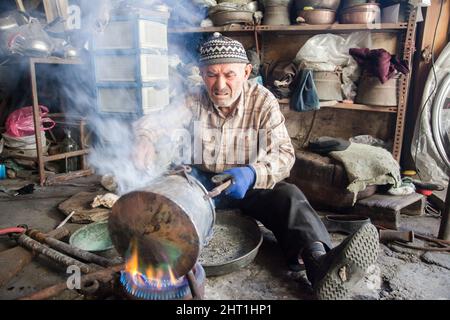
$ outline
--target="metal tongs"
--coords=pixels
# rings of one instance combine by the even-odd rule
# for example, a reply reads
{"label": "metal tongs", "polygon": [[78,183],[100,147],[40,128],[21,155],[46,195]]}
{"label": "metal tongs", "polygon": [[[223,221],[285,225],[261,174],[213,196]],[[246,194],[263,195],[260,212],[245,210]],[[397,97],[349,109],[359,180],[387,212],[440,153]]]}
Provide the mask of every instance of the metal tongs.
{"label": "metal tongs", "polygon": [[211,198],[217,197],[218,196],[229,187],[234,183],[232,174],[218,174],[220,175],[213,176],[211,179],[213,183],[217,185],[217,187],[210,191],[206,197]]}

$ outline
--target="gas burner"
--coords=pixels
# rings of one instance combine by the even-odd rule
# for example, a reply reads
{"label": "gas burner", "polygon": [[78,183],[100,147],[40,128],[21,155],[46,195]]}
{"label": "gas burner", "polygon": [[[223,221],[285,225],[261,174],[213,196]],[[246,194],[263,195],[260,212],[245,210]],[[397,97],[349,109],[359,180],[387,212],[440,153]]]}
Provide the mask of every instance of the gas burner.
{"label": "gas burner", "polygon": [[200,287],[200,294],[203,295],[205,278],[205,272],[202,266],[197,263],[194,267],[193,272],[194,276],[193,278],[194,284],[190,283],[190,280],[188,276],[184,276],[176,281],[164,278],[159,280],[151,279],[140,273],[133,275],[126,271],[120,271],[120,281],[123,293],[127,299],[150,300],[182,300],[193,299],[193,295],[191,292],[191,284]]}

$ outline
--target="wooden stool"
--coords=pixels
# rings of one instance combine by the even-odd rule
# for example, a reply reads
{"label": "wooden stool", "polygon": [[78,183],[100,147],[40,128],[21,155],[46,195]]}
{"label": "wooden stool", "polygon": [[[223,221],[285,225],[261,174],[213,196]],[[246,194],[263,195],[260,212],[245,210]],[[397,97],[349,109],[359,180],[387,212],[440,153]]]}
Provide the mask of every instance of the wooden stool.
{"label": "wooden stool", "polygon": [[400,214],[415,215],[423,215],[425,210],[426,200],[426,196],[416,193],[405,196],[396,196],[380,194],[376,194],[364,199],[357,201],[351,213],[369,217],[373,223],[387,228],[396,230],[399,228]]}

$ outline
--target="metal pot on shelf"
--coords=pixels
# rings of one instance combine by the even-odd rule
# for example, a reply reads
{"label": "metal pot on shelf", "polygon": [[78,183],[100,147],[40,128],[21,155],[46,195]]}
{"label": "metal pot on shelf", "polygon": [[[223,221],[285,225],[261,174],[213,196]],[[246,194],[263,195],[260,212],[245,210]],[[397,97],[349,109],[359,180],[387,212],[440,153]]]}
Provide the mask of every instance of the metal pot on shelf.
{"label": "metal pot on shelf", "polygon": [[312,10],[300,10],[298,13],[297,23],[304,23],[316,25],[325,24],[331,24],[335,22],[336,20],[336,11],[327,9],[316,9]]}
{"label": "metal pot on shelf", "polygon": [[241,5],[245,5],[251,2],[253,0],[217,0],[218,5],[219,4],[224,3],[231,3]]}
{"label": "metal pot on shelf", "polygon": [[213,22],[214,26],[221,26],[229,24],[237,23],[252,24],[254,23],[253,16],[254,12],[253,12],[244,5],[243,6],[237,5],[239,4],[225,2],[215,6],[211,7],[208,11],[208,16]]}
{"label": "metal pot on shelf", "polygon": [[379,4],[375,3],[367,3],[353,6],[345,9],[341,11],[340,18],[340,22],[344,24],[370,24],[375,22],[379,22],[381,18],[381,10]]}
{"label": "metal pot on shelf", "polygon": [[342,0],[341,3],[341,10],[352,7],[356,5],[359,5],[369,3],[373,3],[376,1],[366,0]]}
{"label": "metal pot on shelf", "polygon": [[8,12],[0,17],[0,31],[3,31],[18,27],[21,25],[27,24],[29,21],[28,17],[23,13],[18,11],[10,11],[12,12]]}
{"label": "metal pot on shelf", "polygon": [[303,10],[304,7],[320,8],[324,9],[328,9],[336,11],[338,8],[340,4],[341,0],[295,0],[295,3],[297,10]]}
{"label": "metal pot on shelf", "polygon": [[251,11],[246,11],[240,10],[242,11],[221,11],[210,14],[209,13],[209,18],[212,20],[214,25],[217,26],[222,26],[224,25],[236,23],[253,24],[254,20],[253,19],[253,12]]}
{"label": "metal pot on shelf", "polygon": [[398,85],[399,75],[392,78],[383,84],[380,81],[377,77],[374,77],[364,73],[361,77],[358,88],[357,94],[355,98],[356,103],[369,105],[390,107],[391,106],[397,106],[398,102]]}
{"label": "metal pot on shelf", "polygon": [[341,85],[341,74],[338,72],[318,71],[314,71],[313,76],[314,82],[317,90],[318,96],[320,101],[332,101],[334,100],[338,101],[342,101],[343,99]]}
{"label": "metal pot on shelf", "polygon": [[275,1],[276,2],[268,1],[265,5],[264,20],[263,20],[265,25],[290,25],[289,10],[289,8],[287,4],[285,5],[281,5]]}

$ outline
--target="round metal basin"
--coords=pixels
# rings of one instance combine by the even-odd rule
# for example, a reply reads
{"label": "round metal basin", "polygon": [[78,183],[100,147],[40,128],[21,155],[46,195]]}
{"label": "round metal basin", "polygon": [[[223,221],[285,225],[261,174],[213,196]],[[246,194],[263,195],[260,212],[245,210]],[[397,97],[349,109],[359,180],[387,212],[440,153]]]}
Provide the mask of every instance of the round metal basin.
{"label": "round metal basin", "polygon": [[109,250],[114,247],[109,234],[108,225],[108,221],[90,224],[75,231],[70,238],[69,243],[73,246],[83,250],[93,252],[97,252]]}
{"label": "round metal basin", "polygon": [[213,236],[209,243],[202,250],[199,261],[205,270],[207,276],[215,276],[227,274],[234,272],[243,268],[250,264],[255,258],[262,243],[263,239],[262,234],[258,225],[255,220],[251,218],[232,211],[217,212]]}

